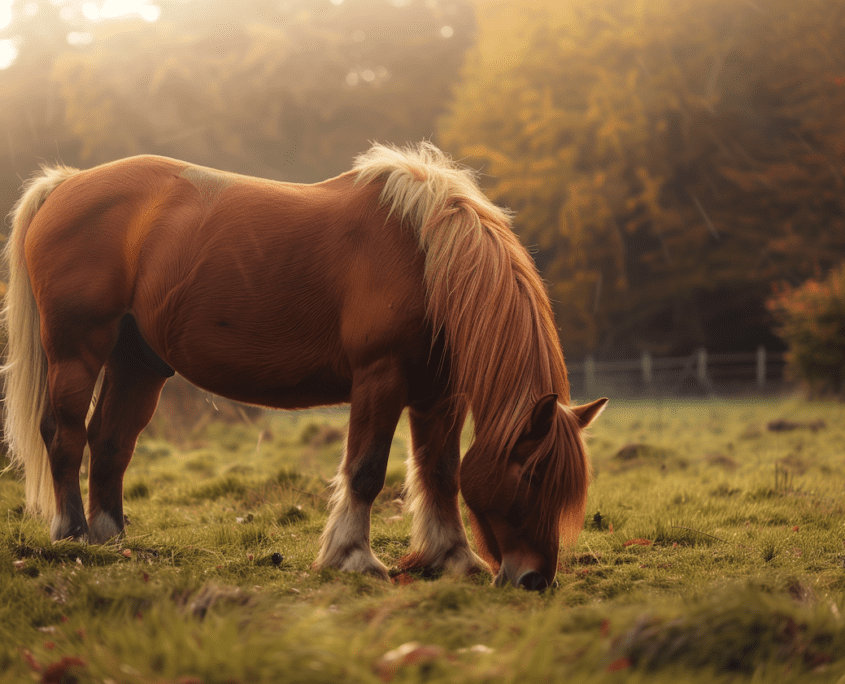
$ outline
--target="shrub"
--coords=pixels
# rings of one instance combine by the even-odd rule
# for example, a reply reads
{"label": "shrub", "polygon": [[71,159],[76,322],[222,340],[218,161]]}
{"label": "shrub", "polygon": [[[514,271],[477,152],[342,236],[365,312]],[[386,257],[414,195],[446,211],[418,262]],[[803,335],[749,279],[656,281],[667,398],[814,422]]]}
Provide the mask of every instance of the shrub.
{"label": "shrub", "polygon": [[811,396],[834,393],[845,398],[845,264],[841,264],[822,281],[812,279],[797,287],[781,286],[766,303],[778,322],[777,332],[788,345],[787,359],[789,372],[796,378],[806,382]]}

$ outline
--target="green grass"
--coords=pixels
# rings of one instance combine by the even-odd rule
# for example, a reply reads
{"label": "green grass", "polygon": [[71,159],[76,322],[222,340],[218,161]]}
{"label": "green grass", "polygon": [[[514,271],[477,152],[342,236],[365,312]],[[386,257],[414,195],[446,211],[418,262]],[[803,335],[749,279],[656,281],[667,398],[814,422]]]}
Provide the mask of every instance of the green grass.
{"label": "green grass", "polygon": [[[126,479],[126,512],[131,522],[124,539],[99,547],[66,542],[50,545],[46,524],[22,513],[23,486],[9,472],[0,478],[0,682],[63,681],[144,683],[305,682],[619,682],[845,682],[845,406],[763,399],[759,401],[614,402],[593,428],[590,445],[595,471],[583,531],[576,547],[561,552],[558,587],[541,595],[490,587],[490,578],[406,578],[392,585],[367,577],[310,569],[326,514],[326,482],[336,471],[344,412],[274,414],[260,427],[210,425],[178,447],[143,437]],[[409,427],[401,422],[388,465],[388,484],[373,508],[373,549],[390,567],[408,549],[410,521],[399,502]],[[825,422],[826,428],[773,432],[766,425],[776,419]]]}

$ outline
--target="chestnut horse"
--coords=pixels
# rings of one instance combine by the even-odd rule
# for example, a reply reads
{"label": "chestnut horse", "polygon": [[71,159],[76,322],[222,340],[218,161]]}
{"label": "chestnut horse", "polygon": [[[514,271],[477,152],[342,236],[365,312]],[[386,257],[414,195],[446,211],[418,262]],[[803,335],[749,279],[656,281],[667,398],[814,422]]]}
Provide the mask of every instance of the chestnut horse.
{"label": "chestnut horse", "polygon": [[[103,543],[123,531],[122,482],[139,434],[153,415],[164,381],[176,371],[201,388],[241,402],[284,409],[351,403],[349,431],[316,566],[388,576],[369,544],[371,504],[383,486],[390,444],[402,410],[409,408],[412,443],[408,460],[407,499],[414,516],[409,553],[399,565],[461,574],[491,568],[496,581],[540,590],[554,581],[561,538],[574,539],[582,525],[590,469],[581,432],[601,411],[607,399],[571,407],[567,376],[547,294],[532,260],[511,231],[509,216],[482,195],[474,176],[427,142],[409,150],[376,145],[356,160],[353,170],[315,185],[301,185],[256,179],[155,156],[137,156],[83,171],[60,166],[45,169],[30,181],[12,213],[13,227],[6,251],[10,272],[5,318],[8,335],[5,432],[14,462],[25,469],[27,507],[52,519],[51,538]],[[80,491],[79,471],[86,443],[91,447],[87,520]],[[461,489],[481,558],[470,549],[457,503]],[[468,410],[474,416],[474,442],[461,461],[459,439]]]}

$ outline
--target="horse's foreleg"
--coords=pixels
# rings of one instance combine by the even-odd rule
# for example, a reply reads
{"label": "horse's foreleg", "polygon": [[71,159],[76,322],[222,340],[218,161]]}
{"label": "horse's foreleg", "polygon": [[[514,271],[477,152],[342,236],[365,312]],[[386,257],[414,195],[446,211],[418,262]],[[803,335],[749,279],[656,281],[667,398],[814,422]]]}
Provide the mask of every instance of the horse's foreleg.
{"label": "horse's foreleg", "polygon": [[97,406],[88,427],[88,438],[91,454],[89,474],[89,542],[101,544],[124,530],[123,500],[123,478],[133,454],[138,436],[151,419],[157,405],[160,393],[166,378],[138,361],[137,356],[132,357],[132,349],[121,340],[109,358],[105,368],[103,384]]}
{"label": "horse's foreleg", "polygon": [[330,515],[321,539],[321,549],[313,568],[333,567],[346,571],[369,573],[387,579],[388,575],[386,566],[374,556],[370,546],[370,513],[373,502],[383,487],[390,448],[396,425],[406,402],[407,391],[404,378],[398,364],[388,360],[380,360],[354,375],[349,430],[342,463],[333,484],[334,490],[330,503]]}
{"label": "horse's foreleg", "polygon": [[458,504],[460,452],[460,437],[466,414],[466,409],[456,407],[452,401],[445,399],[432,406],[420,407],[411,406],[409,413],[412,438],[412,445],[407,461],[406,490],[406,508],[413,516],[410,553],[399,562],[402,568],[408,570],[424,569],[462,575],[480,571],[489,571],[487,564],[471,551],[462,521]]}

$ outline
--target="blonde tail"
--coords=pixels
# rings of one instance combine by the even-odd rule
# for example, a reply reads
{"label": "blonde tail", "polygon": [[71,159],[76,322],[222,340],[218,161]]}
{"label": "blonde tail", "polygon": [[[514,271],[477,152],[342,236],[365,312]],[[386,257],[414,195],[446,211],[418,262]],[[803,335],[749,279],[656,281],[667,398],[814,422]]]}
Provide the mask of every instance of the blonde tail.
{"label": "blonde tail", "polygon": [[79,172],[75,169],[59,166],[44,168],[27,183],[23,194],[11,212],[12,228],[4,253],[9,271],[9,279],[3,312],[3,328],[7,338],[6,362],[2,369],[5,380],[4,430],[12,467],[22,468],[25,476],[25,490],[27,510],[51,518],[55,511],[53,485],[47,453],[40,432],[40,422],[47,400],[47,360],[40,340],[40,319],[26,266],[23,246],[26,232],[34,216],[50,193],[65,180]]}

